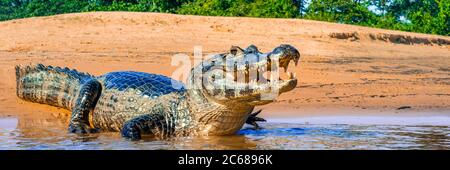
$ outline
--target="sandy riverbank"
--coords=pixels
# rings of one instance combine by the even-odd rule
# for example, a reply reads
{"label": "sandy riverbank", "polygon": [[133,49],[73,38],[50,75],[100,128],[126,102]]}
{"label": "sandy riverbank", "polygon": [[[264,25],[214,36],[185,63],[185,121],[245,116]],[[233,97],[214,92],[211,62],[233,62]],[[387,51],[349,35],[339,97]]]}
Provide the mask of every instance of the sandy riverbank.
{"label": "sandy riverbank", "polygon": [[[301,65],[294,70],[300,78],[296,89],[279,97],[277,101],[263,107],[263,117],[293,116],[298,117],[305,117],[317,115],[334,115],[421,114],[433,113],[446,116],[450,115],[450,37],[385,30],[296,19],[271,19],[187,16],[167,14],[115,12],[107,13],[101,12],[63,15],[23,19],[0,22],[0,111],[0,116],[18,116],[45,119],[53,119],[54,115],[65,115],[70,112],[52,107],[26,102],[17,98],[15,94],[15,81],[14,66],[18,64],[38,63],[71,68],[98,75],[111,71],[124,70],[131,70],[170,75],[177,67],[170,65],[172,56],[177,53],[184,53],[192,55],[194,46],[202,46],[204,54],[224,52],[232,45],[246,46],[256,44],[262,51],[266,52],[283,43],[291,44],[301,50]],[[396,110],[401,106],[408,106],[411,108]]]}

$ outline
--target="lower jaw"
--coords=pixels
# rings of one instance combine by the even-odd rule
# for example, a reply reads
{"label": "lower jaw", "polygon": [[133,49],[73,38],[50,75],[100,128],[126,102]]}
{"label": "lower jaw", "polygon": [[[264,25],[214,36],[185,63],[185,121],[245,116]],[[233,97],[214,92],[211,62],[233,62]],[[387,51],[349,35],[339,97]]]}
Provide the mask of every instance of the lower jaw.
{"label": "lower jaw", "polygon": [[216,116],[207,117],[207,119],[201,119],[203,120],[207,120],[207,122],[198,122],[197,126],[198,130],[198,135],[205,136],[218,136],[234,134],[242,128],[246,121],[248,117],[250,112],[254,109],[254,106],[249,106],[249,105],[241,107],[228,107],[223,105],[215,110],[220,114]]}
{"label": "lower jaw", "polygon": [[209,124],[205,125],[202,125],[202,127],[199,127],[199,132],[198,134],[202,136],[218,136],[229,135],[234,134],[242,128],[245,123],[245,119],[243,119],[243,120],[239,122],[227,123],[217,122],[213,122]]}

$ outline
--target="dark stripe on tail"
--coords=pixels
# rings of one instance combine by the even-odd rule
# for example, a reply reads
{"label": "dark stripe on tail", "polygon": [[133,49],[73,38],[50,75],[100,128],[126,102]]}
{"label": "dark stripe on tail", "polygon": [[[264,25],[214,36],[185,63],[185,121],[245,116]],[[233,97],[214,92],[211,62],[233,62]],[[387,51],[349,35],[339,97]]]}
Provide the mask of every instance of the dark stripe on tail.
{"label": "dark stripe on tail", "polygon": [[45,66],[41,64],[33,65],[24,66],[20,65],[16,66],[16,93],[19,98],[29,101],[51,105],[71,109],[75,103],[81,84],[95,77],[85,73],[81,73],[75,70],[71,70],[67,68],[54,67],[50,66]]}

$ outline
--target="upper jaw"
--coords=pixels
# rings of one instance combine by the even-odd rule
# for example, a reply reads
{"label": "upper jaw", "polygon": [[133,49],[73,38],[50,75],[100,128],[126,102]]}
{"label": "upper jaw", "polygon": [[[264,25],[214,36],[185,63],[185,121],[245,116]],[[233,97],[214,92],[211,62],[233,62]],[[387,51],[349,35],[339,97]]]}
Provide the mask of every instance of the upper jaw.
{"label": "upper jaw", "polygon": [[[284,72],[288,72],[288,73],[290,79],[295,78],[295,74],[287,69],[292,61],[296,67],[299,62],[300,58],[300,54],[298,50],[294,47],[286,44],[282,44],[271,52],[267,53],[262,53],[253,45],[249,46],[243,53],[242,57],[238,56],[231,58],[229,63],[238,62],[237,66],[233,66],[232,64],[228,64],[227,70],[233,70],[234,72],[244,74],[243,78],[251,77],[252,73],[257,73],[261,74],[266,72],[270,72],[279,71],[280,67],[284,69]],[[261,77],[257,77],[253,79],[259,82]],[[253,80],[250,78],[247,80]]]}

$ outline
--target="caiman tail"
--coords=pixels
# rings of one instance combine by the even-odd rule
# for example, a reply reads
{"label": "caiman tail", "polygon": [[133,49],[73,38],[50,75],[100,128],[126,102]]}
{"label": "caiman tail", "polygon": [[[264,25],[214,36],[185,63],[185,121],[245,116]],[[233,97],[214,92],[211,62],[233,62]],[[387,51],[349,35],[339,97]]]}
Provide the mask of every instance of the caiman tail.
{"label": "caiman tail", "polygon": [[80,86],[86,81],[94,77],[86,73],[81,73],[75,70],[71,70],[67,68],[54,67],[50,66],[45,66],[41,64],[29,65],[25,66],[21,65],[16,66],[16,78],[17,90],[16,92],[18,97],[28,101],[45,104],[65,108],[71,110],[74,106],[79,93]]}

